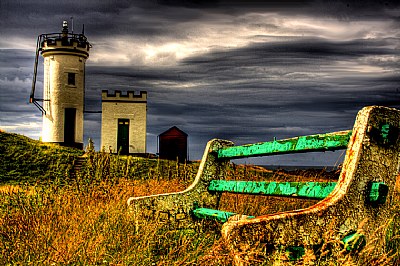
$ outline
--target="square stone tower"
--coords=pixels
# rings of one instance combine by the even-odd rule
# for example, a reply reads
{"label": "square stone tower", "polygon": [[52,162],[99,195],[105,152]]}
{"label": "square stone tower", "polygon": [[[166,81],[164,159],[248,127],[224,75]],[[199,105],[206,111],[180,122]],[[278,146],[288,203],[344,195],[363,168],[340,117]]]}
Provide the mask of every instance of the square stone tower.
{"label": "square stone tower", "polygon": [[118,90],[111,94],[106,90],[102,90],[102,118],[101,141],[101,146],[106,152],[119,153],[123,155],[139,153],[146,153],[146,130],[147,108],[147,92],[141,91],[137,96],[134,92],[129,91],[124,95]]}

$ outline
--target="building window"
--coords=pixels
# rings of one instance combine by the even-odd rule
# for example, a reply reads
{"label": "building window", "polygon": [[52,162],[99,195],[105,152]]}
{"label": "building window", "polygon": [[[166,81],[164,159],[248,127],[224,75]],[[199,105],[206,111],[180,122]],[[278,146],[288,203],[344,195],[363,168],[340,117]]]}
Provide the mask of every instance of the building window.
{"label": "building window", "polygon": [[75,75],[77,74],[73,73],[68,73],[68,85],[73,85],[73,86],[77,85],[75,83]]}

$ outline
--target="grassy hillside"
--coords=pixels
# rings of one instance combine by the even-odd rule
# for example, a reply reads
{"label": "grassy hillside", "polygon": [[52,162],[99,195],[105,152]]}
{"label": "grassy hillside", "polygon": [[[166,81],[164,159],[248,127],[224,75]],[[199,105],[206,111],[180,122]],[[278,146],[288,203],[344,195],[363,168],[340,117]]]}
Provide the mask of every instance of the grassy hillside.
{"label": "grassy hillside", "polygon": [[48,144],[44,144],[21,135],[3,132],[0,131],[0,159],[1,163],[0,174],[0,181],[1,183],[13,181],[16,182],[29,182],[31,183],[40,181],[51,180],[58,178],[67,178],[74,162],[77,157],[83,154],[83,152],[79,150]]}
{"label": "grassy hillside", "polygon": [[[164,224],[148,224],[139,234],[135,233],[135,223],[126,207],[126,200],[131,196],[138,196],[183,190],[193,181],[199,163],[183,164],[169,161],[144,159],[127,156],[115,156],[105,153],[93,153],[88,155],[81,173],[73,177],[69,176],[73,161],[83,152],[43,144],[18,135],[0,132],[2,164],[1,176],[3,183],[0,187],[0,265],[130,265],[232,265],[232,258],[220,238],[220,224],[211,221],[203,223],[196,229],[176,229]],[[220,208],[240,213],[263,214],[305,207],[315,202],[304,200],[289,200],[271,197],[258,197],[242,195],[223,195]],[[400,246],[400,191],[396,191],[396,201],[399,211],[383,230],[387,230],[388,245],[386,253],[379,258],[372,258],[357,265],[393,265],[398,258],[398,250]],[[229,178],[251,180],[269,180],[278,178],[284,180],[298,180],[299,177],[284,173],[277,173],[250,166],[232,165],[228,170]],[[334,260],[319,259],[315,265],[352,265],[345,253],[333,253]],[[313,180],[321,180],[320,173],[314,173],[306,179]],[[330,178],[336,178],[333,173]]]}

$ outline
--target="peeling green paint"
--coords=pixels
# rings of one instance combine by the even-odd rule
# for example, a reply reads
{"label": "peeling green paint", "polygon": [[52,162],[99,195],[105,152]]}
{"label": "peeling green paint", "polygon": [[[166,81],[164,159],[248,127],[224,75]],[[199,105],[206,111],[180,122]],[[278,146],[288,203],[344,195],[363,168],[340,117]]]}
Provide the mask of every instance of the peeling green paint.
{"label": "peeling green paint", "polygon": [[292,261],[298,260],[304,256],[305,252],[305,250],[303,246],[290,246],[285,249],[285,250],[287,254],[289,259]]}
{"label": "peeling green paint", "polygon": [[[317,264],[322,260],[330,264],[337,264],[337,254],[344,254],[348,262],[355,265],[381,256],[386,253],[387,243],[385,239],[385,232],[382,228],[396,213],[396,207],[393,203],[393,195],[395,191],[398,174],[400,143],[400,110],[376,106],[369,106],[358,113],[337,186],[329,198],[305,209],[261,216],[247,221],[229,221],[224,224],[221,231],[224,239],[239,265],[258,259],[258,254],[265,251],[264,244],[258,248],[249,244],[261,240],[268,245],[268,252],[264,261],[260,262],[264,265],[283,264]],[[295,259],[301,257],[293,254],[296,250],[290,247],[295,247],[303,243],[306,255],[303,261],[289,262],[283,261],[283,252],[287,257]],[[372,243],[361,251],[367,239]],[[343,245],[337,245],[338,239]],[[342,247],[348,254],[342,252]],[[375,204],[380,202],[385,204]]]}
{"label": "peeling green paint", "polygon": [[365,236],[362,234],[356,232],[348,235],[343,238],[342,241],[344,245],[345,250],[349,251],[353,251],[361,249],[365,246],[366,243]]}
{"label": "peeling green paint", "polygon": [[376,204],[384,204],[386,201],[387,196],[388,192],[388,187],[385,183],[381,182],[374,182],[369,185],[369,195],[368,199],[369,203]]}
{"label": "peeling green paint", "polygon": [[385,124],[381,126],[381,135],[384,141],[388,141],[389,132],[390,128],[390,125],[389,124]]}
{"label": "peeling green paint", "polygon": [[250,194],[258,194],[270,196],[285,196],[318,199],[323,199],[329,195],[336,186],[336,182],[276,182],[254,181],[238,181],[216,180],[211,180],[209,187],[209,191],[220,192],[228,192]]}
{"label": "peeling green paint", "polygon": [[278,154],[297,153],[304,152],[337,150],[340,149],[346,149],[352,133],[350,129],[347,131],[342,131],[338,132],[297,137],[288,139],[257,143],[240,146],[226,147],[218,150],[218,159],[226,158],[235,159],[240,158],[262,156],[266,156]]}
{"label": "peeling green paint", "polygon": [[[325,240],[335,244],[326,246],[330,251],[322,258],[329,263],[337,264],[336,257],[330,255],[343,248],[349,252],[349,262],[357,262],[380,256],[385,252],[385,241],[374,241],[374,248],[364,252],[359,252],[365,244],[365,239],[386,239],[381,228],[396,212],[395,207],[392,201],[398,170],[400,143],[400,111],[384,107],[373,106],[365,108],[358,113],[352,136],[350,131],[304,137],[298,144],[298,138],[229,148],[234,143],[224,140],[214,139],[208,143],[194,183],[184,191],[143,197],[132,197],[127,202],[137,224],[136,232],[150,220],[160,221],[161,214],[167,214],[169,219],[161,222],[168,222],[179,228],[192,227],[192,219],[196,217],[220,220],[225,223],[221,231],[224,243],[235,257],[235,263],[250,262],[254,259],[260,259],[259,254],[265,254],[265,261],[260,261],[263,265],[282,264],[294,264],[304,263],[307,257],[309,264],[320,262],[321,243]],[[219,206],[221,192],[225,191],[215,179],[224,179],[226,175],[225,170],[230,158],[236,158],[300,152],[333,150],[346,147],[351,137],[335,194],[323,201],[304,209],[260,216],[255,219],[245,220],[240,216],[227,219],[236,213],[217,210]],[[254,193],[274,196],[274,192],[279,192],[281,196],[300,196],[305,194],[309,197],[322,197],[331,193],[335,183],[331,186],[319,186],[287,184],[280,182],[244,186],[239,183],[247,181],[225,181],[235,183],[230,185],[233,193]],[[322,140],[326,135],[343,135],[340,142]],[[305,253],[304,260],[295,262],[287,261],[301,259]],[[262,245],[252,245],[252,243],[262,243]]]}
{"label": "peeling green paint", "polygon": [[387,146],[394,145],[399,141],[400,135],[400,129],[397,127],[385,122],[386,123],[382,123],[377,127],[373,127],[369,128],[368,132],[372,140],[376,142],[381,145]]}
{"label": "peeling green paint", "polygon": [[[210,219],[217,220],[222,222],[226,222],[229,218],[230,217],[236,215],[236,213],[223,211],[219,210],[210,209],[206,208],[198,208],[194,210],[193,209],[192,213],[194,216],[200,219]],[[248,216],[248,218],[254,218],[254,216]]]}

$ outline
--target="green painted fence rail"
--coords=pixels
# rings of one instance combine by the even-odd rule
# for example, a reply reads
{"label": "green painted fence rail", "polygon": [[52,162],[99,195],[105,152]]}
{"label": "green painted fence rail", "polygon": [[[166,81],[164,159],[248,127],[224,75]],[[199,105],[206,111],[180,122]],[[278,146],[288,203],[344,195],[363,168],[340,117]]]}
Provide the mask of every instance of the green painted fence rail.
{"label": "green painted fence rail", "polygon": [[[196,217],[200,219],[209,219],[216,220],[221,222],[225,222],[232,216],[237,215],[237,213],[230,212],[218,210],[211,209],[205,208],[197,208],[192,211],[192,214]],[[248,218],[254,218],[254,216],[248,216]]]}
{"label": "green painted fence rail", "polygon": [[[251,194],[269,196],[294,197],[321,200],[327,197],[334,189],[337,183],[338,182],[285,182],[263,181],[245,181],[223,180],[212,180],[208,188],[208,192],[215,192],[220,193],[227,192],[232,193]],[[199,207],[196,202],[193,207],[192,213],[196,218],[203,219],[210,219],[225,222],[232,216],[236,215],[238,213]],[[369,184],[368,194],[367,197],[370,203],[375,205],[384,204],[386,200],[388,192],[388,186],[382,182],[373,182]],[[245,216],[249,219],[255,216]]]}
{"label": "green painted fence rail", "polygon": [[254,181],[212,180],[208,188],[209,191],[220,192],[242,193],[245,194],[255,194],[269,196],[273,196],[296,197],[314,199],[323,199],[331,193],[336,186],[336,182],[278,182]]}
{"label": "green painted fence rail", "polygon": [[[323,199],[329,195],[336,186],[336,182],[276,182],[254,181],[212,180],[208,188],[208,191],[213,192],[225,192],[262,195],[269,196],[275,196],[294,197],[314,199]],[[225,222],[232,216],[236,215],[237,213],[206,208],[198,208],[196,203],[194,207],[192,211],[192,215],[199,219],[210,219]],[[247,216],[248,219],[255,217],[253,216]]]}
{"label": "green painted fence rail", "polygon": [[342,131],[330,133],[296,137],[282,140],[277,140],[252,144],[222,148],[217,151],[219,159],[234,159],[250,157],[265,156],[281,154],[296,153],[319,151],[331,151],[341,149],[346,149],[352,134],[351,129],[346,131]]}

